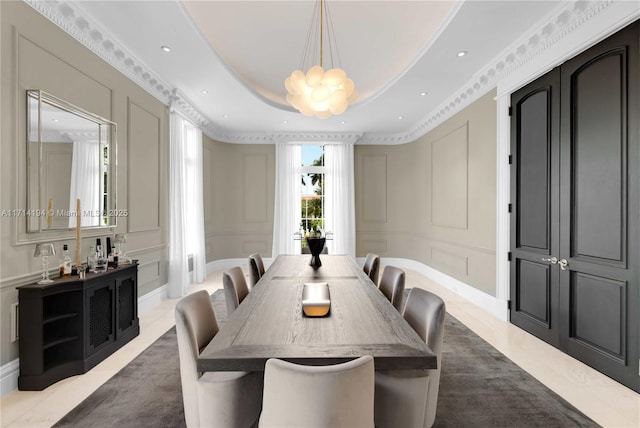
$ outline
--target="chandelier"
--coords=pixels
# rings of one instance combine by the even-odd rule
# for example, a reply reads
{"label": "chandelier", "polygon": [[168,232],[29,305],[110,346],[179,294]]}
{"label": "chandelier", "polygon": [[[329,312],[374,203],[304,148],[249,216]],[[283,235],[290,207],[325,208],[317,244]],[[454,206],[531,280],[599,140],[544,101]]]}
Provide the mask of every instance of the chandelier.
{"label": "chandelier", "polygon": [[[288,92],[286,96],[287,102],[306,116],[315,116],[322,119],[341,114],[347,109],[348,105],[357,99],[357,93],[352,79],[348,78],[346,72],[339,67],[340,62],[331,17],[325,0],[318,0],[314,11],[301,62],[300,68],[292,72],[290,76],[286,78],[284,84]],[[326,24],[327,30],[331,67],[326,72],[323,67],[323,31]],[[309,68],[306,74],[302,70],[307,63],[313,61],[314,50],[319,45],[319,65],[315,65]],[[334,48],[338,66],[334,68]],[[319,43],[315,38],[319,32]]]}

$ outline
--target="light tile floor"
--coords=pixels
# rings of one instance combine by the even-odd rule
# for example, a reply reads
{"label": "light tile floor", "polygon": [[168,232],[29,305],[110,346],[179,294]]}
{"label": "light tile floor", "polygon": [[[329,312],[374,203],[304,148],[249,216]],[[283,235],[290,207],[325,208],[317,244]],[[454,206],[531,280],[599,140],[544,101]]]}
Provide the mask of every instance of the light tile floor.
{"label": "light tile floor", "polygon": [[[425,277],[407,269],[407,287],[421,287],[436,293],[445,300],[448,312],[521,367],[568,401],[599,424],[606,427],[640,427],[640,395],[559,351],[511,324],[501,321],[447,289]],[[86,374],[65,379],[40,392],[15,391],[0,399],[0,426],[9,428],[20,427],[50,427],[151,344],[174,324],[174,309],[177,299],[169,299],[146,313],[140,316],[141,334]],[[211,293],[222,286],[221,275],[220,270],[209,275],[205,283],[193,287],[193,291],[205,289]]]}

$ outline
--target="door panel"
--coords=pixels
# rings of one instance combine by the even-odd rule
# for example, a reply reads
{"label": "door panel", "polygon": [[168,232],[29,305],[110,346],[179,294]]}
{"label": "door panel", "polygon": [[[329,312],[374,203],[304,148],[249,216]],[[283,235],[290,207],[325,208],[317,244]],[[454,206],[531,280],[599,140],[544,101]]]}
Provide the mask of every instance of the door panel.
{"label": "door panel", "polygon": [[568,260],[568,270],[560,271],[561,349],[633,389],[640,390],[639,363],[640,351],[638,314],[640,310],[639,287],[638,220],[640,216],[638,196],[638,151],[640,144],[638,137],[638,84],[640,80],[639,49],[640,23],[636,22],[561,66],[561,86],[560,255]]}
{"label": "door panel", "polygon": [[571,277],[571,337],[582,346],[591,347],[596,351],[613,358],[623,364],[626,359],[626,299],[626,282],[611,280],[591,275],[579,273],[573,273]]}
{"label": "door panel", "polygon": [[640,136],[640,22],[636,22],[512,94],[512,157],[511,201],[516,205],[511,219],[512,247],[511,281],[511,321],[517,325],[636,391],[640,391],[640,249]]}
{"label": "door panel", "polygon": [[549,180],[550,158],[550,141],[549,137],[550,123],[549,112],[550,94],[548,88],[541,88],[526,96],[519,102],[517,108],[521,111],[519,127],[518,162],[520,166],[518,173],[518,205],[517,213],[519,218],[516,238],[520,247],[536,248],[545,251],[546,255],[550,252],[549,243],[550,226],[549,222],[550,186]]}
{"label": "door panel", "polygon": [[623,250],[626,246],[626,229],[624,220],[626,193],[626,154],[623,128],[626,112],[623,101],[626,90],[623,71],[625,67],[624,49],[618,49],[606,53],[588,62],[571,74],[563,67],[563,85],[570,85],[569,102],[571,106],[572,126],[571,146],[573,175],[571,184],[573,204],[572,219],[573,236],[572,257],[584,256],[612,261],[623,262]]}
{"label": "door panel", "polygon": [[536,321],[544,327],[550,329],[550,311],[551,303],[550,299],[551,277],[550,266],[546,264],[520,259],[516,263],[516,310],[524,316],[528,316],[531,320]]}
{"label": "door panel", "polygon": [[559,116],[556,110],[559,103],[559,69],[550,73],[521,89],[512,96],[512,107],[515,113],[512,117],[511,153],[513,158],[511,180],[511,200],[513,204],[511,230],[512,263],[510,277],[511,306],[510,315],[511,322],[552,344],[557,346],[559,323],[558,315],[559,273],[551,269],[549,259],[559,253],[558,229],[559,153]]}

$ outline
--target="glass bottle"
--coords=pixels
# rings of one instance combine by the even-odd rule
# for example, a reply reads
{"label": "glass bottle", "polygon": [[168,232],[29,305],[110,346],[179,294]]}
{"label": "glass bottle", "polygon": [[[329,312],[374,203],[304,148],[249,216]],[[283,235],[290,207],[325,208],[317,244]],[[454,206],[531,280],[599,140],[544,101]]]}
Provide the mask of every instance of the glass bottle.
{"label": "glass bottle", "polygon": [[68,246],[69,245],[65,244],[63,246],[63,252],[61,268],[61,276],[63,277],[67,277],[71,276],[72,270],[72,260],[70,256],[69,257]]}
{"label": "glass bottle", "polygon": [[107,270],[107,262],[108,264],[107,258],[104,254],[101,243],[101,239],[97,237],[96,244],[96,255],[97,259],[96,266],[96,271],[99,272],[103,272]]}
{"label": "glass bottle", "polygon": [[96,272],[97,262],[97,257],[96,248],[93,244],[92,246],[91,244],[89,253],[87,259],[88,266],[90,272]]}

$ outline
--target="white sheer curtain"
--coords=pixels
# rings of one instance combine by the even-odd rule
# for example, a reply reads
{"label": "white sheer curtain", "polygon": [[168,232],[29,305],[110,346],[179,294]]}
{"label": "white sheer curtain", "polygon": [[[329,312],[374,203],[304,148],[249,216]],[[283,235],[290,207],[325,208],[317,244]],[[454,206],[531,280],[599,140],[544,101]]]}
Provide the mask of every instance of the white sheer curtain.
{"label": "white sheer curtain", "polygon": [[328,144],[324,146],[324,158],[326,171],[325,180],[325,229],[334,232],[334,239],[327,244],[330,248],[330,252],[336,254],[348,254],[355,257],[355,201],[354,178],[354,147],[352,143],[344,143],[340,144]]}
{"label": "white sheer curtain", "polygon": [[187,218],[186,195],[184,183],[186,154],[184,149],[185,137],[183,124],[184,119],[175,112],[171,112],[170,123],[170,149],[169,194],[169,260],[168,293],[170,298],[182,297],[187,293],[189,282],[187,246],[186,241],[186,222]]}
{"label": "white sheer curtain", "polygon": [[274,212],[274,225],[272,255],[273,259],[280,254],[293,254],[300,253],[300,241],[294,241],[293,234],[300,228],[301,216],[301,148],[300,144],[276,143],[276,178]]}
{"label": "white sheer curtain", "polygon": [[[100,212],[100,202],[102,197],[101,190],[101,173],[99,165],[103,164],[99,142],[95,141],[74,141],[73,145],[69,207],[69,211],[75,213],[77,208],[77,199],[81,200],[81,211],[84,213],[91,212],[91,215],[82,215],[81,222],[81,227],[95,226],[99,226],[101,217]],[[76,217],[69,216],[69,228],[76,228]]]}
{"label": "white sheer curtain", "polygon": [[180,297],[186,295],[190,283],[188,267],[188,258],[190,254],[193,259],[193,281],[198,282],[204,281],[206,274],[204,240],[204,224],[202,178],[202,134],[200,130],[182,117],[176,112],[172,111],[170,126],[169,226],[170,249],[169,254],[169,276],[168,291],[169,297]]}
{"label": "white sheer curtain", "polygon": [[189,159],[186,173],[190,176],[187,180],[187,192],[188,196],[187,203],[193,207],[189,210],[189,218],[187,224],[187,248],[193,259],[193,268],[192,281],[196,283],[203,283],[206,277],[206,264],[205,243],[204,220],[203,183],[203,176],[202,131],[198,128],[187,123],[186,128]]}

